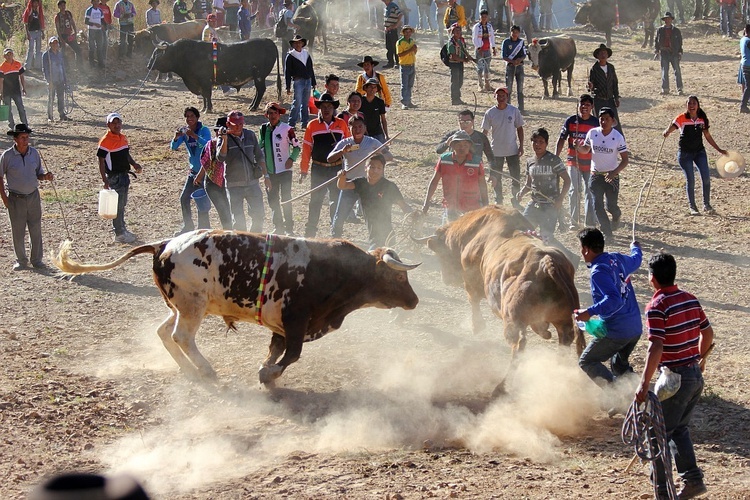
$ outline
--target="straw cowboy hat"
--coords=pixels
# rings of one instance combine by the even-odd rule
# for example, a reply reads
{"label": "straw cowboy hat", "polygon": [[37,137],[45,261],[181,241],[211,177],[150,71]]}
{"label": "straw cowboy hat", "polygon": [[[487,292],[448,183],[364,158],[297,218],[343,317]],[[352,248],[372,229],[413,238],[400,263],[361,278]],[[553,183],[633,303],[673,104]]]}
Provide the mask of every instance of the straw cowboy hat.
{"label": "straw cowboy hat", "polygon": [[612,52],[611,48],[609,48],[604,44],[600,44],[600,46],[596,49],[595,49],[593,53],[593,57],[598,60],[598,55],[599,51],[603,50],[607,50],[608,57],[612,57]]}
{"label": "straw cowboy hat", "polygon": [[745,160],[739,152],[735,151],[728,151],[727,155],[723,155],[716,160],[716,166],[718,174],[723,178],[733,178],[737,177],[743,173],[745,168]]}

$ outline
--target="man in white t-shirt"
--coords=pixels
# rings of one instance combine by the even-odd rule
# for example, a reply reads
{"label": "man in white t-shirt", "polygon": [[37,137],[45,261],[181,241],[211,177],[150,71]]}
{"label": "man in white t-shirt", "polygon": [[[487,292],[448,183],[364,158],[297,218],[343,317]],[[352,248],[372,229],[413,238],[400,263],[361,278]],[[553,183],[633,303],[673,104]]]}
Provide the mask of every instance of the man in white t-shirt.
{"label": "man in white t-shirt", "polygon": [[501,86],[496,89],[494,93],[498,104],[486,111],[481,126],[484,134],[490,138],[493,153],[495,157],[495,162],[491,167],[489,181],[495,192],[496,203],[502,204],[503,200],[501,174],[505,162],[507,161],[509,174],[513,179],[511,187],[511,203],[516,208],[521,208],[516,196],[520,189],[520,158],[524,153],[523,147],[524,139],[524,121],[519,109],[508,103],[509,93],[507,87]]}
{"label": "man in white t-shirt", "polygon": [[[576,148],[580,153],[592,153],[591,166],[590,189],[594,197],[594,206],[597,218],[602,232],[609,241],[612,237],[612,232],[619,227],[621,211],[618,205],[619,181],[619,174],[629,163],[629,152],[623,136],[613,128],[616,124],[614,111],[608,107],[602,107],[599,111],[600,126],[589,130],[582,144],[577,144]],[[612,215],[611,223],[607,211]]]}

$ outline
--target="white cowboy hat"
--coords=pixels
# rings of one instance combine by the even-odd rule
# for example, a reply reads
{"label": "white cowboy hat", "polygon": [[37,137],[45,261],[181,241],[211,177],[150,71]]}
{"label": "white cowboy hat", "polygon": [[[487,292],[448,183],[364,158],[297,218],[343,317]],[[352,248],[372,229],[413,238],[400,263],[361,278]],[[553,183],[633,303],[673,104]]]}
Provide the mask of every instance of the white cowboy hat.
{"label": "white cowboy hat", "polygon": [[744,172],[746,162],[742,155],[736,151],[728,151],[727,155],[723,155],[716,160],[716,166],[718,174],[723,178],[736,178]]}

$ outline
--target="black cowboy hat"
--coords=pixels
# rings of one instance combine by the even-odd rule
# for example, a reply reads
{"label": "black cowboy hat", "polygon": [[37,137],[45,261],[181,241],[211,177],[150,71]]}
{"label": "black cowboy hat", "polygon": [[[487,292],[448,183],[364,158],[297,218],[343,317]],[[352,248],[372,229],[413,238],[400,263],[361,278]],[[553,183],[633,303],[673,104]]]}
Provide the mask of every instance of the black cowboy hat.
{"label": "black cowboy hat", "polygon": [[668,10],[661,18],[661,20],[663,20],[667,18],[671,18],[673,20],[675,19],[674,15],[670,12]]}
{"label": "black cowboy hat", "polygon": [[296,34],[289,42],[290,46],[295,42],[301,41],[303,42],[303,46],[304,48],[307,44],[307,39],[306,39],[302,37],[298,34]]}
{"label": "black cowboy hat", "polygon": [[356,64],[358,65],[356,66],[363,67],[364,63],[371,63],[373,67],[377,66],[379,63],[379,61],[375,60],[370,56],[369,55],[365,55],[362,61]]}
{"label": "black cowboy hat", "polygon": [[33,132],[26,124],[22,123],[16,124],[14,129],[7,131],[7,135],[12,136],[17,136],[24,133],[29,134]]}
{"label": "black cowboy hat", "polygon": [[326,92],[322,94],[318,100],[313,100],[316,107],[320,108],[322,103],[328,103],[332,104],[335,109],[339,107],[339,100],[334,100],[333,96]]}
{"label": "black cowboy hat", "polygon": [[601,44],[598,48],[594,50],[593,55],[594,58],[598,59],[598,55],[599,51],[603,50],[607,50],[608,57],[612,57],[612,52],[611,48],[608,48],[605,44]]}

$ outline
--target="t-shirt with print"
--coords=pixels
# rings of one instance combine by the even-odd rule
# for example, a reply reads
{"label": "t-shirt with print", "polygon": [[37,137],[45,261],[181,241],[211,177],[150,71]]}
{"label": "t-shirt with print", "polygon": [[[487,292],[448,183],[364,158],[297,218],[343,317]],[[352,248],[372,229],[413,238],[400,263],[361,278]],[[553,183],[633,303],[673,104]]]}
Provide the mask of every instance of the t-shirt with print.
{"label": "t-shirt with print", "polygon": [[616,169],[619,163],[618,154],[629,151],[623,136],[614,128],[606,135],[603,134],[601,126],[588,131],[584,143],[592,148],[592,159],[591,161],[592,171],[602,173],[610,172]]}
{"label": "t-shirt with print", "polygon": [[20,75],[24,73],[25,69],[21,63],[21,62],[15,60],[10,63],[4,61],[0,66],[0,72],[3,76],[3,89],[2,94],[5,96],[20,96],[21,94]]}
{"label": "t-shirt with print", "polygon": [[573,146],[573,141],[584,140],[588,131],[599,126],[599,119],[592,115],[587,120],[575,114],[567,119],[563,125],[560,135],[560,139],[567,139],[568,143],[567,158],[567,165],[573,167],[577,168],[582,172],[589,172],[591,167],[591,152],[587,153],[577,152]]}
{"label": "t-shirt with print", "polygon": [[680,131],[679,143],[678,143],[680,151],[691,153],[696,153],[705,149],[702,139],[704,130],[709,130],[709,125],[708,118],[704,119],[699,116],[694,119],[691,118],[685,113],[679,115],[674,119],[673,123]]}
{"label": "t-shirt with print", "polygon": [[531,197],[534,202],[545,204],[550,204],[559,197],[560,193],[559,184],[560,175],[566,171],[563,162],[559,157],[548,151],[539,159],[535,155],[527,160],[526,172],[531,178]]}

